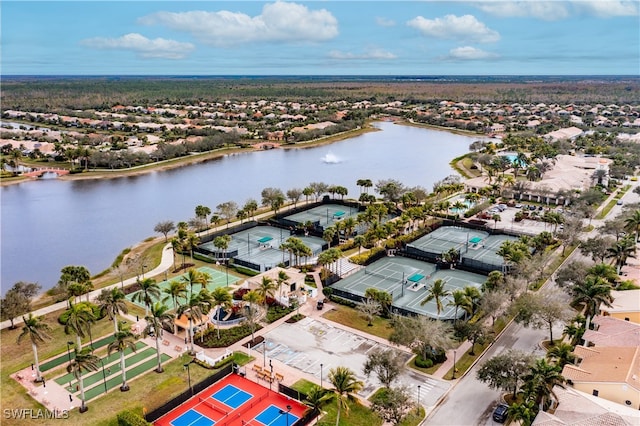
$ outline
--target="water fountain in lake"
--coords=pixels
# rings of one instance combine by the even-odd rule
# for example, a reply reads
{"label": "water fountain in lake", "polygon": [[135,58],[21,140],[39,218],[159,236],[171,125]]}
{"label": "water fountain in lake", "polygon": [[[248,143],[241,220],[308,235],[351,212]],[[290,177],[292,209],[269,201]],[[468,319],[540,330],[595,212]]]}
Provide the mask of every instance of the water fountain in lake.
{"label": "water fountain in lake", "polygon": [[337,164],[342,162],[343,160],[336,155],[329,151],[326,155],[321,158],[321,159],[324,163],[331,164]]}

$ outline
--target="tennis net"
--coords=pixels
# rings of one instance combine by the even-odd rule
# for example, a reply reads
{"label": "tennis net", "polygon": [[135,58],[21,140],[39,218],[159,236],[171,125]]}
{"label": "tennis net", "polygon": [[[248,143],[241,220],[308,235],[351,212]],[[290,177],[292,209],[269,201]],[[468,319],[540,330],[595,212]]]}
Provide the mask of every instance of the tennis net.
{"label": "tennis net", "polygon": [[369,270],[365,268],[364,271],[365,275],[369,275],[393,281],[397,281],[397,282],[401,281],[401,278],[397,278],[392,276],[385,275],[369,271]]}

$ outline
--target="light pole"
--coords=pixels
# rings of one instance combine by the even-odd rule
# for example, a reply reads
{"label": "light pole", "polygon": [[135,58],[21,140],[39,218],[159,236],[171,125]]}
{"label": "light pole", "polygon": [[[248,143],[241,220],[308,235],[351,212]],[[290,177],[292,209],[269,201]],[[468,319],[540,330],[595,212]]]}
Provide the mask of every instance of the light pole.
{"label": "light pole", "polygon": [[263,367],[266,367],[266,337],[263,342]]}
{"label": "light pole", "polygon": [[279,410],[279,414],[282,415],[284,414],[286,417],[286,426],[289,426],[289,414],[292,408],[290,405],[288,405],[286,406],[287,410],[285,411],[281,409]]}
{"label": "light pole", "polygon": [[147,267],[146,263],[145,265],[144,263],[142,266],[142,278],[144,281],[145,277],[145,270]]}
{"label": "light pole", "polygon": [[417,386],[418,390],[418,404],[417,411],[419,415],[420,412],[420,395],[421,385],[419,385]]}
{"label": "light pole", "polygon": [[270,390],[272,390],[273,372],[273,368],[272,361],[271,358],[269,363],[270,369],[270,377],[269,381],[270,385]]}
{"label": "light pole", "polygon": [[320,386],[322,389],[323,385],[323,363],[320,363],[320,368],[321,372],[320,377]]}
{"label": "light pole", "polygon": [[106,394],[108,390],[107,388],[106,377],[105,373],[104,364],[102,359],[100,359],[101,364],[102,368],[103,380],[105,391]]}
{"label": "light pole", "polygon": [[452,380],[455,379],[456,365],[456,350],[454,350],[453,353],[454,354],[453,361],[453,367],[452,376]]}
{"label": "light pole", "polygon": [[190,366],[191,362],[193,362],[194,361],[190,361],[189,363],[184,364],[184,368],[186,368],[188,373],[188,384],[191,395],[193,395],[193,390],[191,385]]}

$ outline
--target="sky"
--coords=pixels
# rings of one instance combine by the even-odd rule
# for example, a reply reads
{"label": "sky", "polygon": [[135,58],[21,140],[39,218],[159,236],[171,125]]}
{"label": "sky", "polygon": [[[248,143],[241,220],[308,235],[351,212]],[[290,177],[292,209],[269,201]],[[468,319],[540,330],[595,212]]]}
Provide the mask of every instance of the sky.
{"label": "sky", "polygon": [[2,75],[633,75],[640,76],[640,0],[580,0],[558,1],[519,0],[457,1],[231,1],[53,1],[3,0],[1,6],[0,71]]}

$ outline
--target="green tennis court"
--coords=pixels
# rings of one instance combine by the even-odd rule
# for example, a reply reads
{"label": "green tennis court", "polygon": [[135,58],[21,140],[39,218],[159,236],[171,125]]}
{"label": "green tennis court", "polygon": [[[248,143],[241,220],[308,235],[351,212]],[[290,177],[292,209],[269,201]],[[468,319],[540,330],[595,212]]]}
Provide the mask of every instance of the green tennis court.
{"label": "green tennis court", "polygon": [[[413,259],[395,256],[381,259],[337,282],[331,287],[338,296],[348,297],[343,292],[354,296],[363,297],[368,288],[373,288],[387,292],[392,296],[392,310],[398,313],[426,315],[433,318],[448,319],[455,319],[455,308],[447,305],[452,298],[449,296],[441,300],[444,308],[438,316],[436,304],[433,300],[424,304],[420,303],[427,297],[429,287],[437,280],[444,281],[446,290],[452,291],[470,286],[478,288],[486,281],[486,276],[460,270],[446,269],[437,269],[434,264]],[[462,315],[459,309],[458,316]]]}

